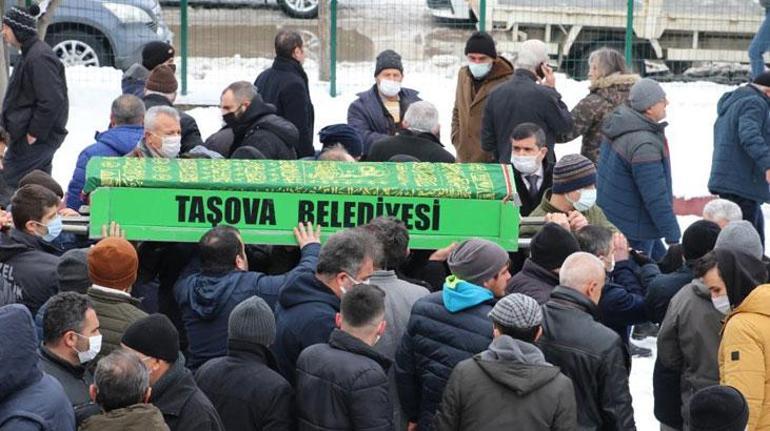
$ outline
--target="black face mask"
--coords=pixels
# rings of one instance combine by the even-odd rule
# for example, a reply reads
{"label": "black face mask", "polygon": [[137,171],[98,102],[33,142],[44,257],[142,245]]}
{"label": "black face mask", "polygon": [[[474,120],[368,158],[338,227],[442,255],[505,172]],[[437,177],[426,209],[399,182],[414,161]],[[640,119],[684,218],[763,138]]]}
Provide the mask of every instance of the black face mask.
{"label": "black face mask", "polygon": [[229,113],[225,114],[222,117],[224,122],[228,127],[233,128],[234,128],[237,123],[237,119],[234,111]]}

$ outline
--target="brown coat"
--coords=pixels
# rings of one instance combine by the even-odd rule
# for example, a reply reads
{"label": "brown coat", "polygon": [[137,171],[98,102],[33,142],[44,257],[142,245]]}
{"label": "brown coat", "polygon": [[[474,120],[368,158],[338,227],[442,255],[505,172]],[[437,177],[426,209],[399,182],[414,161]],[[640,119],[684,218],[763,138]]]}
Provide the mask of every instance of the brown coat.
{"label": "brown coat", "polygon": [[467,65],[461,68],[458,75],[455,103],[453,111],[451,130],[451,141],[456,150],[456,162],[470,163],[475,162],[493,162],[494,155],[483,150],[480,144],[483,115],[488,95],[499,85],[509,79],[513,72],[513,65],[503,57],[498,57],[493,63],[493,67],[476,92],[474,88],[474,80]]}
{"label": "brown coat", "polygon": [[161,411],[156,407],[151,404],[136,404],[129,407],[113,410],[109,412],[90,417],[80,426],[79,431],[168,431],[169,428],[164,421]]}
{"label": "brown coat", "polygon": [[590,94],[581,100],[571,111],[574,122],[573,130],[570,134],[560,137],[560,141],[565,142],[575,139],[579,136],[583,135],[581,150],[582,155],[597,163],[602,136],[601,131],[603,121],[614,109],[628,100],[630,89],[639,78],[639,75],[625,74],[613,74],[599,79],[592,83],[589,90]]}

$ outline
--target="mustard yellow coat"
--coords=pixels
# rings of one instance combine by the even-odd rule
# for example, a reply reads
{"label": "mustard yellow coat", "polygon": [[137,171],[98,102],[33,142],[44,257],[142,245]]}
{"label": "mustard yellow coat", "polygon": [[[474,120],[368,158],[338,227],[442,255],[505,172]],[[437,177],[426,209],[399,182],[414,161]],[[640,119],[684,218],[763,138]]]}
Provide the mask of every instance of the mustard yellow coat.
{"label": "mustard yellow coat", "polygon": [[770,283],[756,287],[726,319],[719,351],[719,367],[721,384],[735,387],[743,394],[749,404],[749,417],[748,430],[770,430]]}

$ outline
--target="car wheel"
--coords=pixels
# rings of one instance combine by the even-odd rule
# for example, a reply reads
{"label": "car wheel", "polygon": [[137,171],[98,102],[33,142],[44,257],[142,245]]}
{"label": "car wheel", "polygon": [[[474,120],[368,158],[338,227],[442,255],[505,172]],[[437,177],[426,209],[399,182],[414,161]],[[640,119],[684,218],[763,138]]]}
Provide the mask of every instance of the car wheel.
{"label": "car wheel", "polygon": [[88,66],[92,67],[109,66],[111,63],[108,58],[107,53],[101,38],[88,33],[76,31],[68,31],[64,31],[46,35],[46,41],[52,48],[54,52],[66,66]]}
{"label": "car wheel", "polygon": [[316,18],[318,14],[318,6],[319,0],[279,0],[280,5],[284,12],[290,16],[297,18],[307,19]]}

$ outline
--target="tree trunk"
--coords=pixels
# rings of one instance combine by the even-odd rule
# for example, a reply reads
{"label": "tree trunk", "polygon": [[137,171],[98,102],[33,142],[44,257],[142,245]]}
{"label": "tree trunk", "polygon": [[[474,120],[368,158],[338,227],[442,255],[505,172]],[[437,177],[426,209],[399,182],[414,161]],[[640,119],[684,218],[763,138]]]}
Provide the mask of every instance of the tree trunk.
{"label": "tree trunk", "polygon": [[49,0],[46,7],[45,2],[41,2],[41,9],[45,6],[45,12],[38,21],[38,33],[41,40],[45,40],[47,29],[56,10],[61,0]]}

